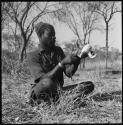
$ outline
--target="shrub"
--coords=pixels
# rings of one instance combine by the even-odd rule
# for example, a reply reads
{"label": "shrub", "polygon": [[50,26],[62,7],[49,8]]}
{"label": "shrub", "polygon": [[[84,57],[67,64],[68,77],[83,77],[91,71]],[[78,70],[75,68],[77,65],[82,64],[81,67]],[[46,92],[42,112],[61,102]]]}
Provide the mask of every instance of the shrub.
{"label": "shrub", "polygon": [[13,76],[17,75],[18,76],[23,74],[24,77],[24,75],[27,76],[25,75],[30,75],[30,73],[28,67],[26,59],[25,61],[24,59],[23,63],[19,63],[19,54],[15,52],[10,52],[7,50],[2,50],[2,73],[5,73],[7,75],[11,75],[9,76],[15,75]]}

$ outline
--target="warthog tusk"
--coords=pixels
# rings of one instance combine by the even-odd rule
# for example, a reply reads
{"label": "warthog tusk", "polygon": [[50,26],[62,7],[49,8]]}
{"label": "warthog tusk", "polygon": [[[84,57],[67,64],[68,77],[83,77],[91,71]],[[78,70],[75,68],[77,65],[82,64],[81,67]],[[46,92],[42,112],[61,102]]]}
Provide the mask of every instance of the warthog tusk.
{"label": "warthog tusk", "polygon": [[97,54],[90,52],[88,54],[89,58],[95,58]]}

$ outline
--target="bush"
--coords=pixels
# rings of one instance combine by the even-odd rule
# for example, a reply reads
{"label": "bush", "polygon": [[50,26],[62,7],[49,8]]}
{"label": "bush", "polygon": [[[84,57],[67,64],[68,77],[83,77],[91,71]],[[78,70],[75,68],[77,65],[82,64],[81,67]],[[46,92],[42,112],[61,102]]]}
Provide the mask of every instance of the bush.
{"label": "bush", "polygon": [[29,75],[30,75],[30,73],[28,67],[26,59],[25,61],[24,59],[23,63],[19,63],[19,54],[15,52],[10,52],[7,50],[2,50],[2,73],[6,73],[4,74],[12,76],[13,75],[19,76],[23,74],[23,76],[26,75],[24,76]]}
{"label": "bush", "polygon": [[2,73],[11,74],[13,69],[14,69],[14,68],[16,64],[17,59],[18,61],[18,55],[19,54],[10,52],[7,50],[2,50]]}

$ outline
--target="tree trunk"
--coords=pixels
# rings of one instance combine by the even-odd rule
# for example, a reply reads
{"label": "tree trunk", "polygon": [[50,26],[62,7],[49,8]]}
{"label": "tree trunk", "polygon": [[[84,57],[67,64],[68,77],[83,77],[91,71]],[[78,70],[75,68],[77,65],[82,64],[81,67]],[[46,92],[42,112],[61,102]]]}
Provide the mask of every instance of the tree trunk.
{"label": "tree trunk", "polygon": [[90,33],[92,32],[89,32],[88,41],[88,45],[90,42]]}
{"label": "tree trunk", "polygon": [[[83,68],[85,68],[85,57],[83,60]],[[85,41],[86,37],[84,37],[84,44],[85,46]]]}
{"label": "tree trunk", "polygon": [[23,38],[23,44],[22,48],[20,52],[19,58],[20,62],[23,62],[24,58],[25,55],[26,57],[26,50],[27,42],[26,38]]}
{"label": "tree trunk", "polygon": [[83,68],[85,68],[85,57],[83,60]]}
{"label": "tree trunk", "polygon": [[106,70],[108,66],[108,23],[106,23],[106,68],[105,66]]}
{"label": "tree trunk", "polygon": [[81,64],[82,66],[82,62],[81,60],[79,66],[80,64],[80,71],[82,68]]}

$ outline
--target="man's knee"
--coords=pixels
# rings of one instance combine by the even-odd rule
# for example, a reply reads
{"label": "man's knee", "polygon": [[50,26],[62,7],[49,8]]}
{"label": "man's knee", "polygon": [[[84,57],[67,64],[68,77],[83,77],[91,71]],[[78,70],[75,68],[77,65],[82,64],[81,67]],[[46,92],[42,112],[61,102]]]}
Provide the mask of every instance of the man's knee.
{"label": "man's knee", "polygon": [[32,87],[30,95],[30,99],[35,101],[40,100],[46,100],[44,101],[49,100],[49,98],[53,96],[54,99],[55,95],[54,97],[55,94],[53,93],[55,93],[57,89],[54,82],[50,79],[43,79],[40,81]]}

